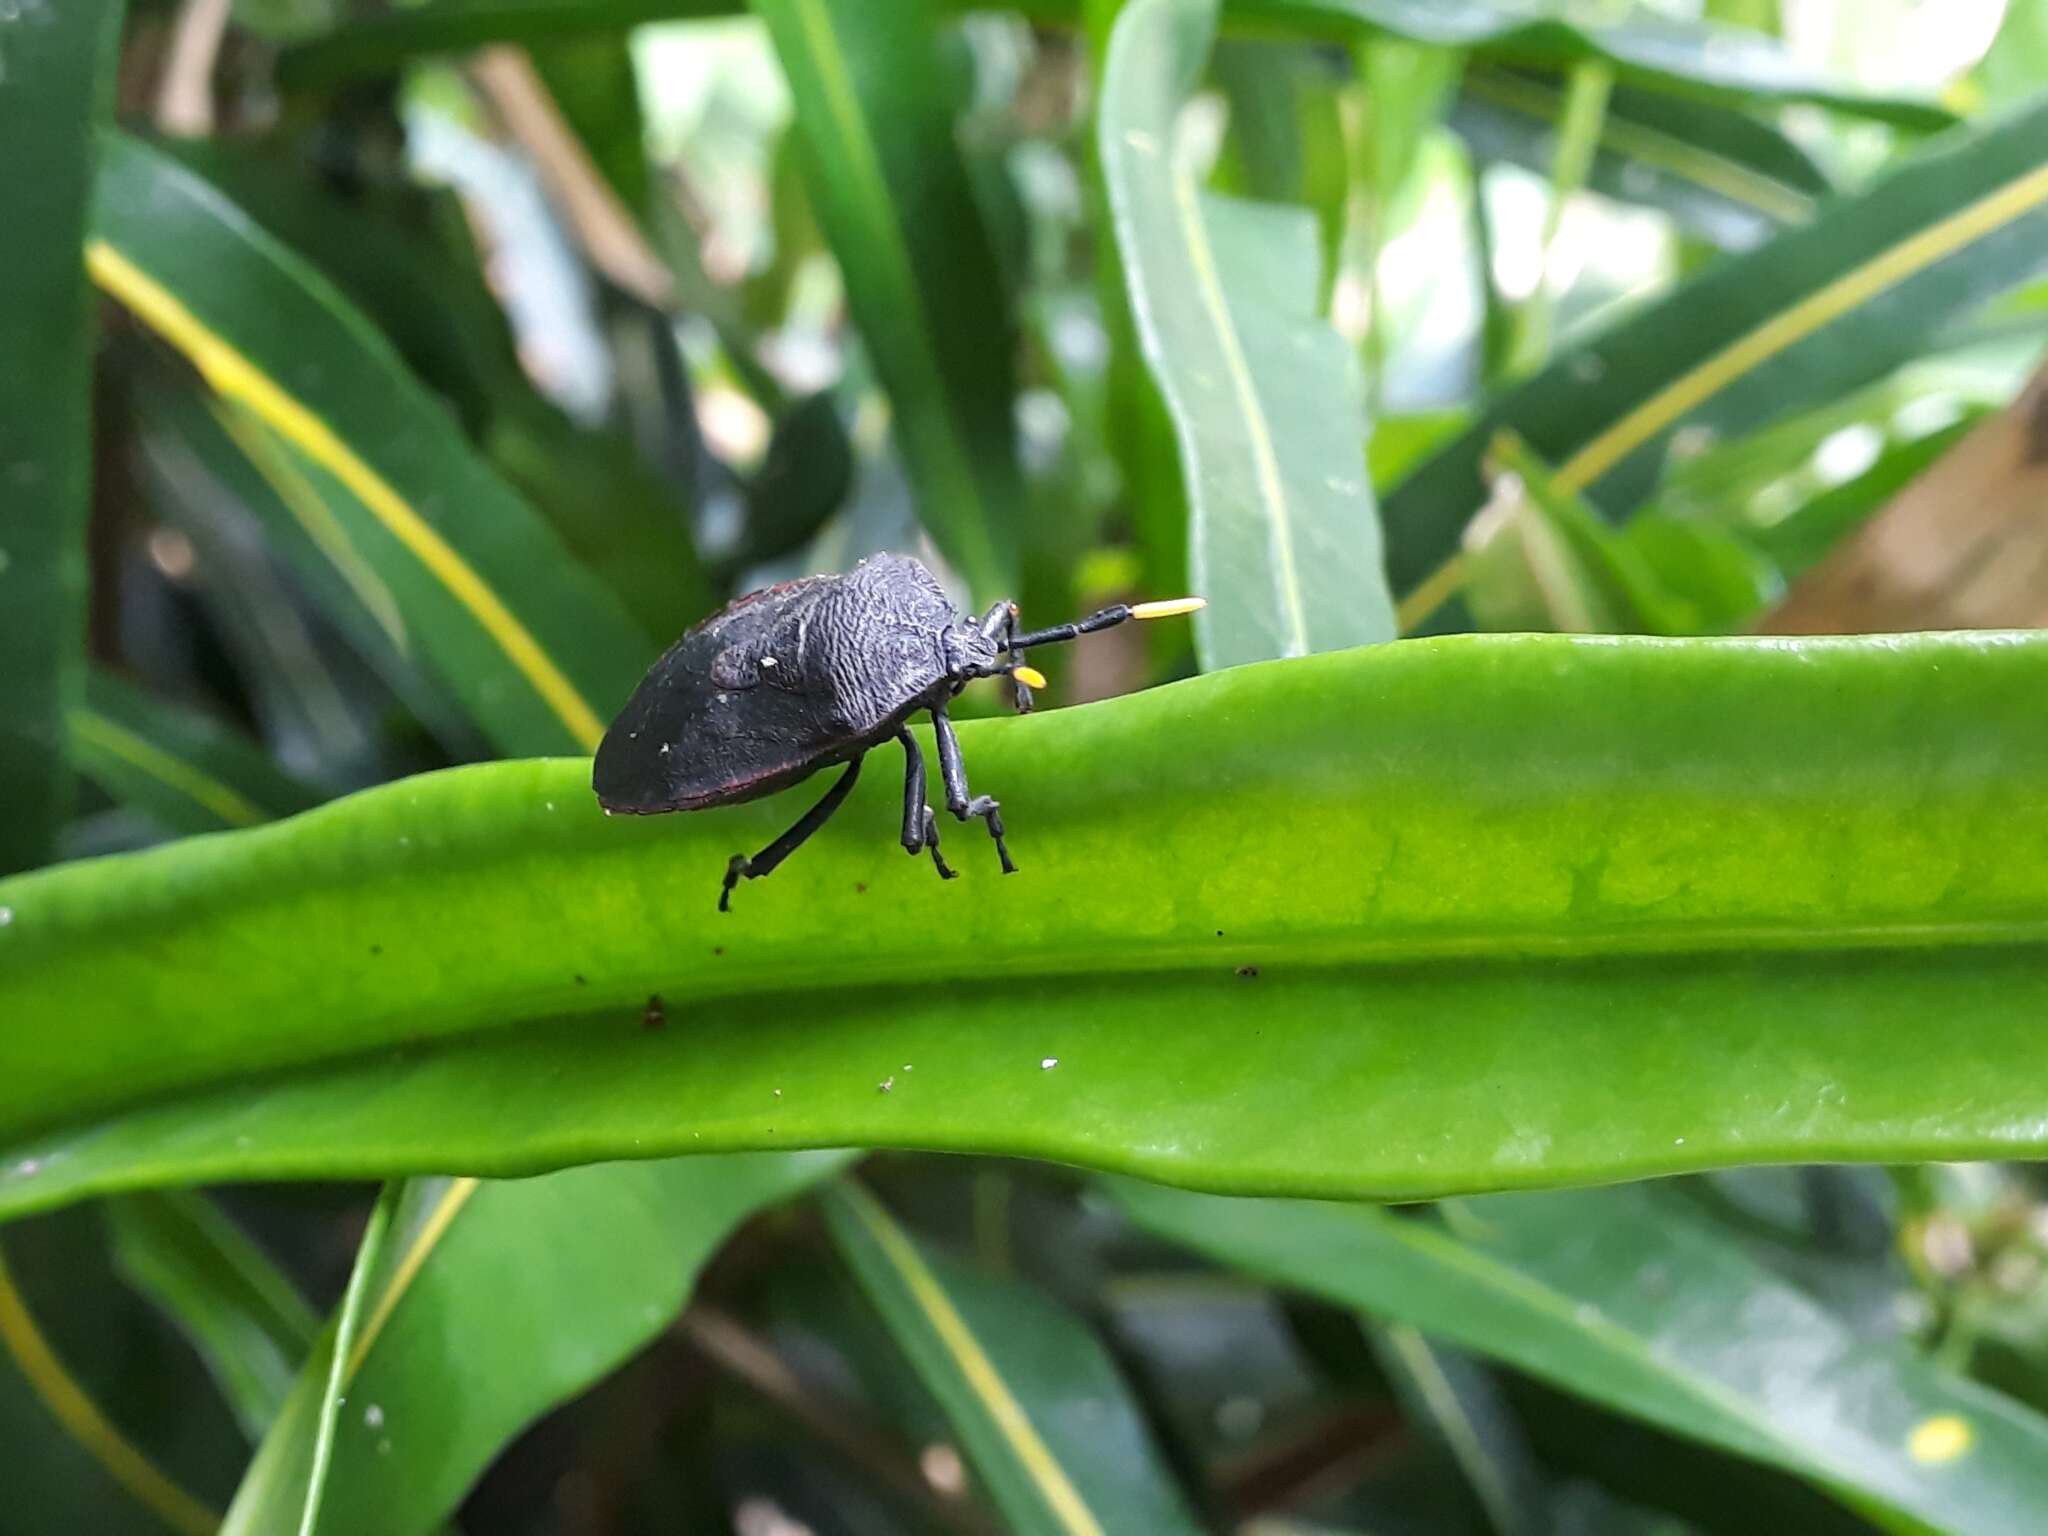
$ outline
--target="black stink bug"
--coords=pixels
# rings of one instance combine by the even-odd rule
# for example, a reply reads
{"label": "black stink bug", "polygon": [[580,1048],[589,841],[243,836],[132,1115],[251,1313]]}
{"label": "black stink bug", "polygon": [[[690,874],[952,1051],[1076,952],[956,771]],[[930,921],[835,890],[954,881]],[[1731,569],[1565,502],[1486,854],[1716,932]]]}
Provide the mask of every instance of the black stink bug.
{"label": "black stink bug", "polygon": [[607,814],[655,814],[739,803],[777,792],[832,764],[846,769],[816,805],[758,854],[731,858],[718,899],[723,912],[739,879],[765,877],[831,817],[854,787],[865,752],[893,737],[905,750],[906,776],[901,843],[911,855],[927,849],[941,877],[955,875],[940,856],[937,817],[926,801],[926,763],[905,722],[920,709],[932,712],[947,807],[956,817],[984,819],[1005,873],[1014,872],[996,799],[971,795],[946,703],[972,679],[1011,676],[1021,710],[1044,677],[1022,663],[1020,652],[1124,623],[1194,611],[1201,598],[1106,608],[1076,622],[1020,634],[1015,604],[999,602],[978,620],[954,608],[930,572],[912,557],[884,554],[862,561],[853,572],[782,583],[741,597],[688,631],[651,669],[598,745],[592,787]]}

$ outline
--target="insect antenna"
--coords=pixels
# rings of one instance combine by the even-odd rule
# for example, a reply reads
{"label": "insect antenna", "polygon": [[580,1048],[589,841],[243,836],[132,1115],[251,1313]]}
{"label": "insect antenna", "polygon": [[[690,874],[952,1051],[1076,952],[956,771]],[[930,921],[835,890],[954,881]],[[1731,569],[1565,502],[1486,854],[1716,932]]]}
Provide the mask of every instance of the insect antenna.
{"label": "insect antenna", "polygon": [[1197,596],[1129,605],[1117,604],[1100,610],[1080,620],[1010,637],[1008,645],[1012,654],[1032,646],[1063,642],[1119,625],[1131,619],[1150,620],[1194,612],[1206,605],[1206,600]]}
{"label": "insect antenna", "polygon": [[1192,612],[1205,606],[1206,600],[1198,596],[1128,605],[1120,604],[1107,607],[1079,620],[1017,635],[1012,611],[1007,645],[1007,672],[1011,676],[1015,705],[1019,713],[1029,712],[1032,706],[1031,688],[1045,686],[1044,677],[1022,663],[1021,652],[1028,647],[1063,642],[1119,625],[1131,619],[1150,620]]}

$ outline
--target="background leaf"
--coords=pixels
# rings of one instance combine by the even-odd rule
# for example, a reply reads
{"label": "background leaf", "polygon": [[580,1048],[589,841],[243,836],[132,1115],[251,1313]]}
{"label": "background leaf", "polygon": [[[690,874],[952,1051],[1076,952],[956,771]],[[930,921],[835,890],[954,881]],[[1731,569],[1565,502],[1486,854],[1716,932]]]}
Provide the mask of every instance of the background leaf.
{"label": "background leaf", "polygon": [[1022,1285],[1008,1283],[926,1254],[861,1185],[844,1180],[820,1196],[838,1250],[931,1393],[937,1398],[1009,1528],[1021,1533],[1192,1532],[1197,1529],[1164,1468],[1108,1355],[1078,1320]]}
{"label": "background leaf", "polygon": [[125,1278],[173,1318],[201,1356],[251,1442],[259,1441],[282,1409],[300,1361],[313,1349],[319,1322],[301,1296],[252,1241],[203,1195],[189,1191],[156,1191],[122,1197],[108,1204],[115,1262]]}
{"label": "background leaf", "polygon": [[217,392],[252,412],[350,493],[327,503],[359,561],[378,573],[404,607],[425,606],[435,617],[414,632],[437,674],[504,750],[523,751],[594,747],[605,710],[628,693],[653,649],[611,596],[569,560],[543,524],[463,445],[456,431],[340,296],[190,172],[132,140],[109,140],[90,255],[96,279],[193,360]]}
{"label": "background leaf", "polygon": [[[628,1167],[597,1166],[518,1183],[416,1180],[397,1219],[390,1261],[376,1276],[361,1337],[345,1365],[346,1407],[339,1421],[321,1531],[398,1535],[436,1531],[502,1445],[544,1411],[610,1371],[675,1320],[702,1266],[741,1220],[825,1174],[841,1160],[831,1155],[685,1158]],[[330,1351],[312,1356],[238,1495],[226,1532],[276,1530],[304,1476]],[[562,1238],[539,1246],[526,1240],[537,1229]]]}
{"label": "background leaf", "polygon": [[249,740],[196,712],[167,704],[105,672],[89,677],[85,704],[70,719],[72,750],[81,771],[112,796],[145,813],[170,832],[187,833],[251,826],[308,808],[324,797],[284,773]]}
{"label": "background leaf", "polygon": [[[1773,39],[1753,31],[1689,24],[1639,14],[1621,22],[1580,26],[1565,17],[1531,17],[1525,8],[1479,0],[1235,0],[1228,13],[1233,25],[1269,34],[1275,27],[1312,37],[1344,39],[1384,34],[1435,46],[1467,49],[1561,68],[1588,57],[1611,63],[1625,79],[1699,94],[1817,102],[1844,112],[1923,129],[1940,128],[1954,119],[1932,101],[1858,90],[1808,71]],[[281,69],[287,82],[309,87],[380,69],[419,53],[450,51],[494,41],[526,41],[594,28],[625,26],[664,17],[726,14],[735,0],[435,0],[303,42],[286,55]],[[1087,10],[1087,0],[1035,0],[1022,8],[1036,19],[1072,22]]]}
{"label": "background leaf", "polygon": [[1364,427],[1356,365],[1348,347],[1314,314],[1321,283],[1315,220],[1306,210],[1286,212],[1200,192],[1176,138],[1176,115],[1207,54],[1216,16],[1212,0],[1136,0],[1121,12],[1110,42],[1099,130],[1100,148],[1140,342],[1174,418],[1190,505],[1190,579],[1210,603],[1193,621],[1205,669],[1391,638],[1392,620],[1363,450]]}
{"label": "background leaf", "polygon": [[1440,1222],[1355,1206],[1228,1202],[1127,1182],[1111,1186],[1120,1204],[1146,1227],[1275,1279],[1418,1327],[1678,1431],[1817,1478],[1848,1498],[1941,1529],[1993,1532],[2026,1530],[2044,1496],[2048,1422],[1983,1388],[1945,1376],[1904,1350],[1862,1343],[1810,1299],[1764,1272],[1686,1208],[1684,1195],[1659,1185],[1460,1203]]}
{"label": "background leaf", "polygon": [[1681,426],[1714,436],[1747,430],[1870,380],[1917,353],[1942,324],[2041,270],[2048,247],[2048,105],[1989,127],[1951,135],[1862,194],[1835,202],[1821,218],[1742,258],[1716,267],[1594,340],[1578,345],[1494,405],[1467,432],[1409,476],[1384,503],[1392,580],[1412,621],[1427,616],[1444,594],[1411,595],[1456,552],[1465,525],[1484,497],[1479,464],[1500,427],[1510,426],[1558,468],[1558,480],[1619,516],[1641,502],[1655,483],[1672,433]]}
{"label": "background leaf", "polygon": [[[1662,208],[1688,229],[1731,251],[1752,248],[1784,228],[1809,222],[1820,199],[1833,190],[1826,176],[1805,152],[1781,132],[1732,106],[1620,89],[1608,101],[1588,185],[1607,196]],[[1544,140],[1535,125],[1549,126],[1563,111],[1563,95],[1547,80],[1527,73],[1496,68],[1468,70],[1451,123],[1480,159],[1509,161],[1533,170],[1547,170],[1539,152]]]}
{"label": "background leaf", "polygon": [[233,1419],[205,1387],[174,1402],[152,1388],[198,1367],[172,1327],[143,1297],[126,1287],[109,1264],[98,1211],[82,1210],[10,1227],[0,1268],[0,1424],[10,1448],[7,1503],[0,1526],[11,1533],[76,1528],[142,1536],[209,1536],[219,1522],[210,1500],[225,1490],[242,1449]]}
{"label": "background leaf", "polygon": [[1015,338],[997,267],[955,143],[950,104],[943,93],[929,7],[912,0],[755,0],[790,81],[810,201],[843,274],[850,306],[892,404],[895,435],[914,488],[921,520],[981,603],[1015,590],[1021,502],[1012,426]]}
{"label": "background leaf", "polygon": [[101,124],[110,96],[122,7],[117,0],[82,0],[57,17],[10,15],[0,21],[0,66],[7,70],[0,96],[0,133],[14,166],[0,186],[0,222],[10,229],[9,300],[0,311],[0,530],[0,729],[0,871],[32,866],[48,856],[70,801],[65,722],[82,695],[86,581],[85,536],[91,485],[90,393],[94,329],[89,293],[77,263]]}

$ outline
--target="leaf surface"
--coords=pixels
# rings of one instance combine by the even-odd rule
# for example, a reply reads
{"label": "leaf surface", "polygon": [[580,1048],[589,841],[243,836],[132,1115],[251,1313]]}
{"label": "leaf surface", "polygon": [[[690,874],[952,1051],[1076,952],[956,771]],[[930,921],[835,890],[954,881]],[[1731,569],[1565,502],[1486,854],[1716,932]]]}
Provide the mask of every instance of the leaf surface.
{"label": "leaf surface", "polygon": [[2048,640],[1996,634],[1792,641],[1456,636],[1240,668],[1099,705],[961,727],[972,783],[1002,798],[1020,874],[999,878],[987,847],[953,837],[964,878],[942,883],[896,846],[900,788],[875,771],[800,858],[715,911],[725,859],[784,828],[817,787],[718,813],[605,819],[590,801],[585,760],[479,765],[395,783],[274,825],[0,882],[0,1017],[10,1021],[10,1069],[0,1087],[0,1209],[18,1211],[141,1183],[436,1170],[503,1174],[608,1158],[813,1145],[887,1145],[1022,1153],[1238,1192],[1397,1196],[1606,1180],[1738,1162],[2024,1155],[2043,1148],[2048,861],[2017,854],[2048,845]]}

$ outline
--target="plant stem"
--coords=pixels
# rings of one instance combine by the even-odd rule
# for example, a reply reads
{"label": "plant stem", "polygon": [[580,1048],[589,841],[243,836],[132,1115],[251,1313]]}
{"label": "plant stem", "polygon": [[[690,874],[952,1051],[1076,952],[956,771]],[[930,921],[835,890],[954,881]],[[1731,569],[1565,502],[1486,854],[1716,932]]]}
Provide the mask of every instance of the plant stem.
{"label": "plant stem", "polygon": [[1519,312],[1514,342],[1510,350],[1508,372],[1512,376],[1535,371],[1549,351],[1556,299],[1558,240],[1565,212],[1572,197],[1583,188],[1598,148],[1614,74],[1611,66],[1602,61],[1587,61],[1575,66],[1569,77],[1551,172],[1550,200],[1541,236],[1541,269],[1536,287]]}

